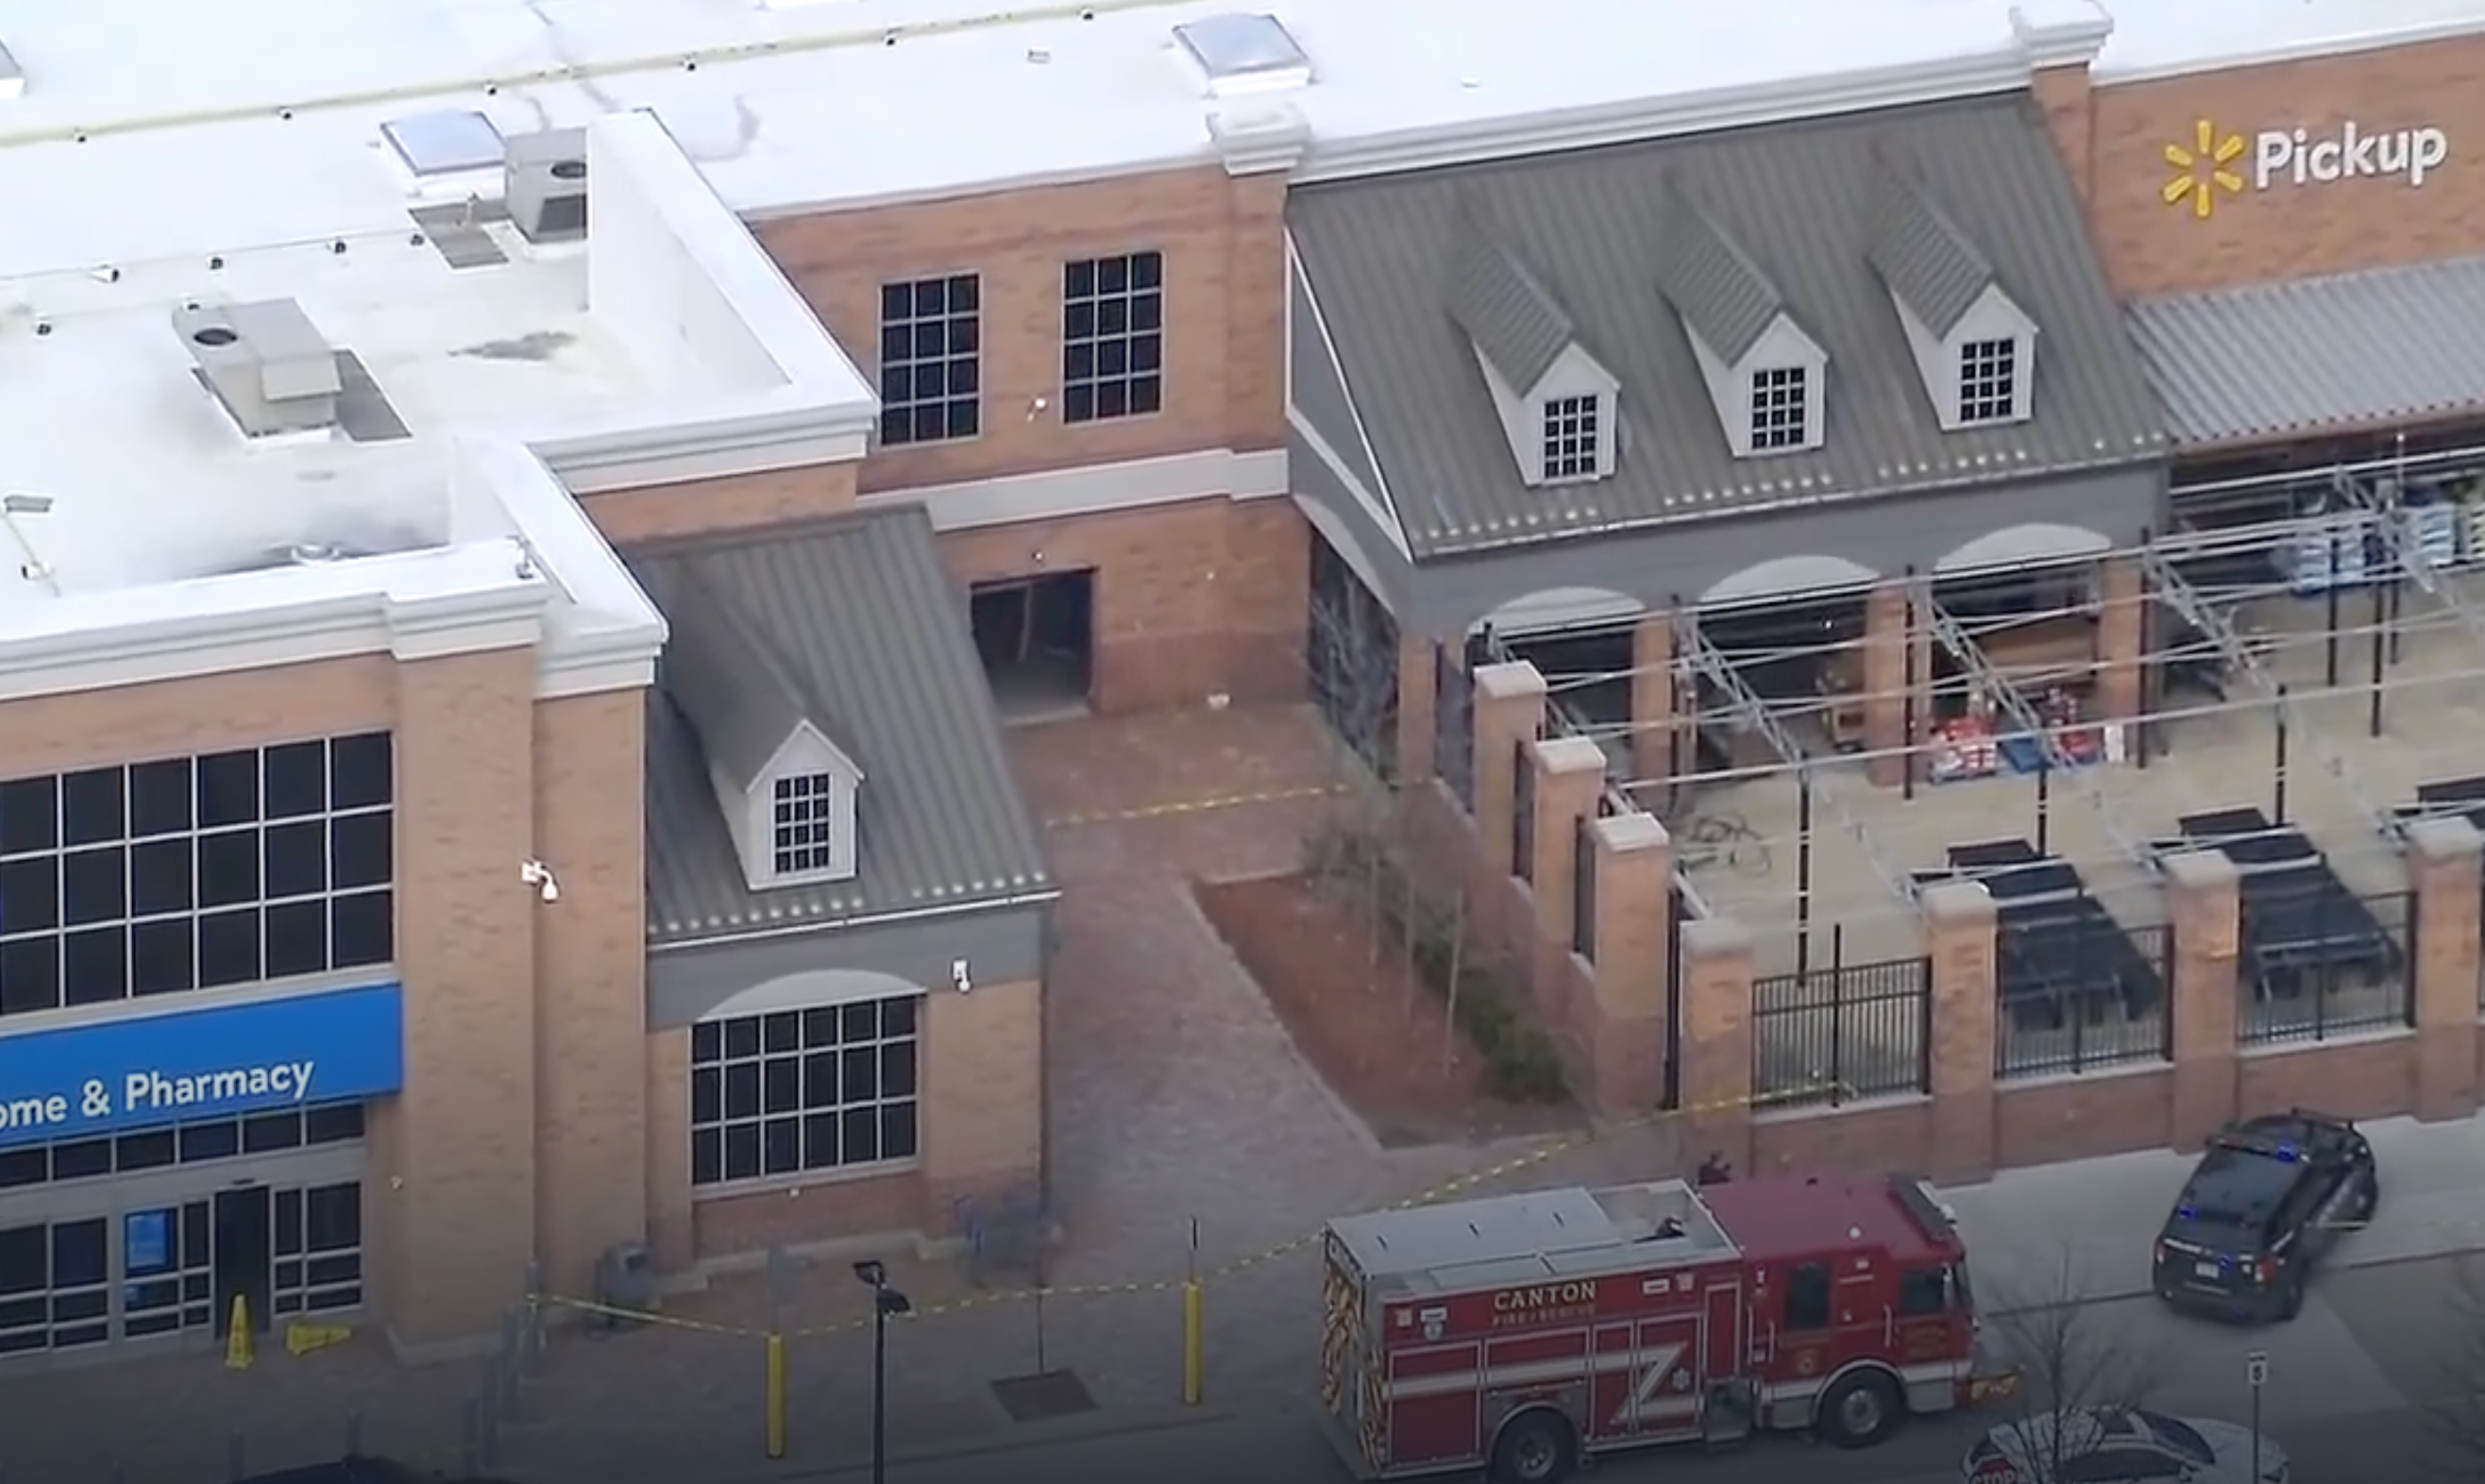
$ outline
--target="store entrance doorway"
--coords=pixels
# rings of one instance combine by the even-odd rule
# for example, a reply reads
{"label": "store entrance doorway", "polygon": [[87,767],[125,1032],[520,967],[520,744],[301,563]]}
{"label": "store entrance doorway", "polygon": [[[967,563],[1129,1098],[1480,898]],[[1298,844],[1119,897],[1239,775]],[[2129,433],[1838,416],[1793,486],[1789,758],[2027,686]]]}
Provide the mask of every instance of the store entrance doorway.
{"label": "store entrance doorway", "polygon": [[1094,662],[1094,571],[1082,570],[976,584],[970,589],[970,623],[974,640],[1002,720],[1013,723],[1051,720],[1083,714],[1090,706]]}
{"label": "store entrance doorway", "polygon": [[213,1199],[213,1278],[215,1301],[215,1336],[229,1338],[236,1311],[245,1313],[251,1334],[268,1333],[273,1303],[273,1235],[272,1190],[263,1184],[217,1192]]}

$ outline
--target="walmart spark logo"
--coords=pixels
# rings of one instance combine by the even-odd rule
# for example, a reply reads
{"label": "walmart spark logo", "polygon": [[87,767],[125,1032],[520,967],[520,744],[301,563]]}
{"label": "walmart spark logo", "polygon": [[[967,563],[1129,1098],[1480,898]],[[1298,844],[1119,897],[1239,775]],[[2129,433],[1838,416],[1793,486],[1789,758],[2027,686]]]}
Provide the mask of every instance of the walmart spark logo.
{"label": "walmart spark logo", "polygon": [[2245,190],[2245,178],[2231,168],[2248,149],[2243,136],[2228,133],[2222,138],[2211,120],[2198,120],[2191,145],[2170,144],[2165,147],[2164,159],[2172,172],[2160,190],[2163,201],[2170,205],[2187,205],[2195,219],[2210,219],[2219,194],[2239,195]]}

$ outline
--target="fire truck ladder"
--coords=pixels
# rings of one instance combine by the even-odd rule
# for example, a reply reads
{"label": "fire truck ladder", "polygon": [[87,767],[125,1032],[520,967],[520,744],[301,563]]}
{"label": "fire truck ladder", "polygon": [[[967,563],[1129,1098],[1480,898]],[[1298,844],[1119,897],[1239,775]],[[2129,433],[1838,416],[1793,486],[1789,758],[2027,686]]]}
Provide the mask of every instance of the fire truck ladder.
{"label": "fire truck ladder", "polygon": [[1971,634],[1934,598],[1928,583],[1919,591],[1920,607],[1934,637],[1963,669],[1970,683],[2008,718],[2009,723],[2039,748],[2041,765],[2068,781],[2096,815],[2112,843],[2129,861],[2154,871],[2154,856],[2137,837],[2123,828],[2098,768],[2081,767],[2013,684],[1994,666]]}
{"label": "fire truck ladder", "polygon": [[2159,546],[2144,548],[2141,560],[2154,592],[2199,633],[2209,638],[2231,668],[2276,707],[2291,737],[2308,746],[2321,770],[2336,780],[2356,809],[2386,833],[2391,828],[2392,816],[2370,798],[2341,757],[2330,749],[2301,705],[2236,633],[2230,620],[2175,570]]}
{"label": "fire truck ladder", "polygon": [[1873,835],[1828,782],[1829,777],[1785,729],[1763,700],[1749,688],[1730,661],[1707,640],[1688,610],[1679,610],[1674,620],[1679,638],[1683,665],[1695,676],[1709,680],[1797,776],[1816,804],[1825,805],[1840,829],[1853,840],[1881,882],[1903,904],[1914,904],[1917,889],[1907,873],[1887,860]]}

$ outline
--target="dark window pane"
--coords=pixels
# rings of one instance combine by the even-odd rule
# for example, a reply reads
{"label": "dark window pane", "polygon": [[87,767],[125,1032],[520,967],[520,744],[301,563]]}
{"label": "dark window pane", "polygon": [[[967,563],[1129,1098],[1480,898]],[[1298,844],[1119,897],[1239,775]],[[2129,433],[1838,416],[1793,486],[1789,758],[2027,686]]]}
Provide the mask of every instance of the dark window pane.
{"label": "dark window pane", "polygon": [[17,1188],[44,1183],[48,1178],[49,1164],[46,1149],[39,1147],[0,1150],[0,1189]]}
{"label": "dark window pane", "polygon": [[970,274],[953,276],[947,281],[948,308],[953,314],[972,314],[978,310],[980,295],[979,276]]}
{"label": "dark window pane", "polygon": [[692,1181],[694,1185],[707,1185],[719,1182],[723,1179],[722,1149],[723,1137],[720,1129],[694,1129],[692,1136]]}
{"label": "dark window pane", "polygon": [[[302,1252],[302,1193],[296,1189],[281,1189],[274,1193],[273,1228],[275,1254],[284,1256],[296,1256]],[[299,1282],[299,1262],[279,1264],[275,1282],[278,1287]]]}
{"label": "dark window pane", "polygon": [[329,967],[327,935],[329,904],[320,900],[271,905],[265,909],[263,973],[271,979],[321,973]]}
{"label": "dark window pane", "polygon": [[812,1113],[802,1120],[804,1150],[803,1163],[805,1169],[833,1169],[838,1164],[840,1129],[838,1117],[833,1113]]}
{"label": "dark window pane", "polygon": [[1129,410],[1127,382],[1113,380],[1100,383],[1094,390],[1093,412],[1097,418],[1111,418],[1126,416]]}
{"label": "dark window pane", "polygon": [[723,1120],[723,1070],[711,1065],[693,1068],[690,1086],[691,1121],[698,1124],[713,1123]]}
{"label": "dark window pane", "polygon": [[761,1112],[760,1072],[758,1063],[730,1063],[724,1068],[724,1117],[729,1120],[755,1118]]}
{"label": "dark window pane", "polygon": [[108,1276],[108,1222],[101,1217],[55,1223],[52,1228],[52,1283],[55,1288],[103,1283]]}
{"label": "dark window pane", "polygon": [[308,1251],[316,1254],[359,1247],[362,1242],[362,1191],[357,1181],[312,1188],[307,1194],[306,1222]]}
{"label": "dark window pane", "polygon": [[1161,410],[1161,379],[1156,376],[1142,376],[1133,379],[1130,386],[1129,406],[1132,416],[1143,416],[1154,414]]}
{"label": "dark window pane", "polygon": [[860,1046],[844,1050],[840,1078],[843,1099],[850,1102],[873,1098],[879,1096],[878,1053],[872,1046]]}
{"label": "dark window pane", "polygon": [[150,841],[130,848],[130,914],[135,917],[187,911],[194,905],[194,843],[186,837]]}
{"label": "dark window pane", "polygon": [[737,1180],[756,1177],[761,1172],[760,1149],[760,1125],[754,1122],[727,1126],[724,1136],[724,1179]]}
{"label": "dark window pane", "polygon": [[204,828],[251,823],[259,820],[259,757],[255,750],[246,750],[204,756],[196,760],[197,826]]}
{"label": "dark window pane", "polygon": [[722,1022],[702,1021],[693,1024],[691,1040],[691,1052],[693,1065],[713,1064],[723,1055],[722,1034]]}
{"label": "dark window pane", "polygon": [[891,445],[904,444],[912,438],[913,416],[903,407],[895,405],[884,387],[883,395],[885,404],[880,422],[880,438],[883,445]]}
{"label": "dark window pane", "polygon": [[198,979],[203,989],[256,982],[261,978],[259,911],[254,907],[209,914],[198,918]]}
{"label": "dark window pane", "polygon": [[1132,255],[1131,287],[1140,290],[1156,290],[1163,283],[1162,254],[1157,251],[1147,251]]}
{"label": "dark window pane", "polygon": [[172,1129],[157,1129],[140,1133],[121,1136],[116,1142],[115,1166],[120,1172],[128,1173],[169,1166],[174,1163],[177,1155],[177,1140]]}
{"label": "dark window pane", "polygon": [[59,925],[59,856],[38,855],[0,863],[0,934],[13,934],[52,929]]}
{"label": "dark window pane", "polygon": [[306,1265],[306,1282],[315,1287],[352,1282],[360,1277],[360,1257],[355,1253],[312,1258]]}
{"label": "dark window pane", "polygon": [[0,856],[54,849],[59,841],[57,782],[51,775],[0,782]]}
{"label": "dark window pane", "polygon": [[200,907],[206,908],[256,902],[260,899],[260,833],[253,828],[199,836],[197,843],[197,894]]}
{"label": "dark window pane", "polygon": [[125,847],[113,846],[73,851],[63,856],[63,920],[73,925],[122,920],[126,915],[128,860]]}
{"label": "dark window pane", "polygon": [[380,732],[339,738],[330,742],[330,806],[340,810],[383,806],[393,800],[393,741],[390,733]]}
{"label": "dark window pane", "polygon": [[1064,297],[1075,299],[1092,296],[1096,291],[1096,262],[1092,260],[1071,261],[1065,265],[1064,282]]}
{"label": "dark window pane", "polygon": [[867,1164],[880,1159],[878,1109],[866,1107],[845,1111],[841,1116],[839,1162],[844,1165]]}
{"label": "dark window pane", "polygon": [[1064,338],[1071,342],[1083,342],[1092,340],[1096,333],[1097,321],[1096,307],[1091,301],[1070,304],[1064,310]]}
{"label": "dark window pane", "polygon": [[99,1177],[113,1173],[115,1166],[115,1149],[113,1141],[107,1138],[76,1141],[54,1146],[51,1150],[51,1178],[56,1181]]}
{"label": "dark window pane", "polygon": [[880,1095],[884,1097],[903,1097],[913,1095],[916,1090],[916,1061],[915,1043],[910,1040],[885,1044],[880,1048],[878,1069]]}
{"label": "dark window pane", "polygon": [[885,1038],[893,1039],[912,1036],[915,1032],[918,1000],[913,997],[901,997],[883,1001],[881,1007],[881,1033]]}
{"label": "dark window pane", "polygon": [[771,1114],[800,1112],[802,1101],[802,1067],[799,1061],[792,1057],[771,1058],[762,1065],[762,1102],[764,1111]]}
{"label": "dark window pane", "polygon": [[762,1050],[770,1054],[779,1054],[800,1049],[800,1014],[794,1012],[771,1012],[762,1017]]}
{"label": "dark window pane", "polygon": [[239,1124],[232,1119],[182,1126],[178,1131],[181,1162],[190,1163],[232,1157],[239,1151]]}
{"label": "dark window pane", "polygon": [[124,999],[129,995],[128,938],[125,927],[117,926],[84,930],[66,934],[63,941],[63,983],[65,1003],[71,1005],[103,1004]]}
{"label": "dark window pane", "polygon": [[1131,264],[1127,257],[1116,256],[1097,260],[1095,264],[1095,289],[1099,295],[1110,295],[1122,293],[1128,290]]}
{"label": "dark window pane", "polygon": [[1064,420],[1073,423],[1091,421],[1096,418],[1096,400],[1094,389],[1091,385],[1067,385],[1064,393]]}
{"label": "dark window pane", "polygon": [[832,1008],[821,1007],[806,1010],[802,1012],[803,1028],[803,1043],[807,1049],[833,1046],[836,1041],[836,1012]]}
{"label": "dark window pane", "polygon": [[139,996],[186,991],[197,986],[194,949],[195,921],[187,917],[138,923],[131,927],[131,991]]}
{"label": "dark window pane", "polygon": [[49,1261],[47,1226],[38,1224],[0,1230],[0,1293],[16,1294],[40,1291],[48,1286]]}
{"label": "dark window pane", "polygon": [[794,1173],[803,1168],[800,1119],[789,1117],[770,1120],[762,1127],[763,1174],[773,1175]]}
{"label": "dark window pane", "polygon": [[724,1055],[728,1058],[744,1058],[758,1055],[760,1048],[760,1037],[758,1017],[741,1017],[724,1021]]}
{"label": "dark window pane", "polygon": [[126,834],[123,769],[112,768],[67,774],[62,783],[63,844],[75,845],[122,840]]}
{"label": "dark window pane", "polygon": [[364,1106],[358,1102],[318,1106],[305,1112],[305,1142],[313,1146],[357,1141],[365,1136]]}
{"label": "dark window pane", "polygon": [[242,1140],[244,1152],[259,1152],[296,1147],[302,1144],[301,1115],[293,1109],[281,1112],[253,1116],[242,1120]]}
{"label": "dark window pane", "polygon": [[262,793],[265,819],[288,818],[323,812],[327,801],[326,769],[327,748],[321,742],[302,742],[270,747],[263,751]]}
{"label": "dark window pane", "polygon": [[128,769],[129,830],[133,838],[179,833],[192,828],[193,788],[191,761],[185,758],[135,765]]}
{"label": "dark window pane", "polygon": [[60,1006],[59,939],[48,936],[0,941],[0,1014],[18,1013],[56,1009]]}
{"label": "dark window pane", "polygon": [[385,889],[337,897],[330,904],[330,953],[332,968],[351,968],[388,962],[394,956],[393,894]]}
{"label": "dark window pane", "polygon": [[321,821],[307,821],[267,827],[262,842],[262,890],[269,900],[315,895],[327,890],[326,827]]}
{"label": "dark window pane", "polygon": [[841,1008],[841,1040],[846,1043],[876,1039],[879,1026],[878,1004],[870,1000],[847,1005]]}
{"label": "dark window pane", "polygon": [[917,1154],[916,1104],[911,1100],[884,1105],[880,1111],[881,1157],[888,1160],[912,1159]]}
{"label": "dark window pane", "polygon": [[1135,297],[1131,303],[1130,320],[1133,331],[1139,333],[1151,333],[1159,329],[1161,323],[1161,298],[1154,293]]}
{"label": "dark window pane", "polygon": [[837,1073],[838,1054],[833,1051],[808,1054],[803,1060],[804,1105],[810,1110],[833,1107],[839,1099],[839,1085]]}
{"label": "dark window pane", "polygon": [[948,408],[945,435],[956,440],[976,437],[979,431],[979,405],[971,401],[952,402]]}

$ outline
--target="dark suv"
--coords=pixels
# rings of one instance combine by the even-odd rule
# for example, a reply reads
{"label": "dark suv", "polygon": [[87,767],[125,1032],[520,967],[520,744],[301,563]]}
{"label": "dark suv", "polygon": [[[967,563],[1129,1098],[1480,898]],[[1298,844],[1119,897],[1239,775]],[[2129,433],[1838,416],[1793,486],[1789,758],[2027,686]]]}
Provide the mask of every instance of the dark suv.
{"label": "dark suv", "polygon": [[2239,1121],[2216,1136],[2185,1185],[2156,1242],[2152,1275],[2157,1296],[2172,1306],[2243,1321],[2285,1321],[2299,1313],[2309,1275],[2346,1233],[2368,1222],[2378,1205],[2381,1183],[2369,1142],[2346,1120],[2299,1110]]}

